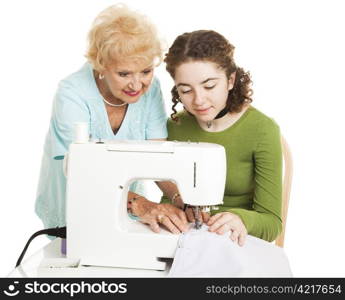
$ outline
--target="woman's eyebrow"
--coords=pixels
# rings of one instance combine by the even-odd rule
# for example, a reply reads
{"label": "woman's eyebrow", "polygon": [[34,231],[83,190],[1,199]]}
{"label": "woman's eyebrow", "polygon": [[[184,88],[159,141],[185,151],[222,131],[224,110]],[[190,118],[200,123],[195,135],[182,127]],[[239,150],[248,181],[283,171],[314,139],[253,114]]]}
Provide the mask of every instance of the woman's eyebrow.
{"label": "woman's eyebrow", "polygon": [[147,66],[146,68],[142,69],[142,71],[149,70],[147,69],[151,69],[154,67],[151,65]]}
{"label": "woman's eyebrow", "polygon": [[[116,71],[116,72],[121,73],[128,73],[130,74],[134,72],[131,70],[123,69],[119,69],[117,70]],[[146,71],[152,69],[153,67],[151,64],[150,66],[146,66],[148,67],[142,69],[140,72]]]}

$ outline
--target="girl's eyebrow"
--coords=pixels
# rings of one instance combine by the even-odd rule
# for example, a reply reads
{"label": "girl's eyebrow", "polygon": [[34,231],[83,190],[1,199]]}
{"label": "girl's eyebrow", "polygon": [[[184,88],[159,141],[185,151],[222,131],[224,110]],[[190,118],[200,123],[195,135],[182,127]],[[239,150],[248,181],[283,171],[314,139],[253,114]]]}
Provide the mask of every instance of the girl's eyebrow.
{"label": "girl's eyebrow", "polygon": [[218,79],[220,78],[215,77],[213,78],[209,78],[201,82],[201,84],[207,83],[209,81]]}
{"label": "girl's eyebrow", "polygon": [[190,87],[190,85],[185,83],[180,83],[176,85],[176,88],[182,86],[186,86]]}
{"label": "girl's eyebrow", "polygon": [[[200,84],[204,84],[208,82],[209,81],[219,79],[218,77],[211,77],[213,78],[208,78],[200,83]],[[190,84],[184,83],[180,83],[176,85],[176,88],[180,86],[186,86],[190,87]]]}

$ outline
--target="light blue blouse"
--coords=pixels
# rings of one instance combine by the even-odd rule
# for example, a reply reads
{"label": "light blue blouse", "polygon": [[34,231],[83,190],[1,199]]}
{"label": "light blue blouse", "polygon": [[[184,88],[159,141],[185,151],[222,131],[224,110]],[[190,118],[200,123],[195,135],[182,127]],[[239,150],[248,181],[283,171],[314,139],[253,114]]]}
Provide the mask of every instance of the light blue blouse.
{"label": "light blue blouse", "polygon": [[[66,225],[65,218],[65,198],[66,180],[62,168],[63,158],[66,153],[70,144],[74,140],[73,132],[74,122],[88,122],[91,139],[98,139],[139,140],[167,138],[166,123],[167,119],[160,87],[158,79],[154,78],[150,88],[137,102],[129,105],[124,120],[115,136],[110,125],[102,97],[97,87],[93,74],[92,66],[87,62],[80,70],[72,74],[60,82],[54,100],[50,125],[45,142],[35,206],[35,210],[46,228]],[[131,190],[140,194],[144,192],[141,184],[137,182],[132,185]]]}

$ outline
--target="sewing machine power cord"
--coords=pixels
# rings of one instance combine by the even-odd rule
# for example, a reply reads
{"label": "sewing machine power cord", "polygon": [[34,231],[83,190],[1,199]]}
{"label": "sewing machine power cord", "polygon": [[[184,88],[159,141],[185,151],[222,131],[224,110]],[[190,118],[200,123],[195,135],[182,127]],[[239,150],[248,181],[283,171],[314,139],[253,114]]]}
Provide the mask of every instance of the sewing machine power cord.
{"label": "sewing machine power cord", "polygon": [[38,231],[32,235],[29,239],[22,252],[16,264],[16,267],[18,267],[21,263],[28,248],[30,244],[33,239],[40,235],[46,234],[54,237],[65,238],[66,238],[66,227],[57,227],[55,228],[50,228]]}

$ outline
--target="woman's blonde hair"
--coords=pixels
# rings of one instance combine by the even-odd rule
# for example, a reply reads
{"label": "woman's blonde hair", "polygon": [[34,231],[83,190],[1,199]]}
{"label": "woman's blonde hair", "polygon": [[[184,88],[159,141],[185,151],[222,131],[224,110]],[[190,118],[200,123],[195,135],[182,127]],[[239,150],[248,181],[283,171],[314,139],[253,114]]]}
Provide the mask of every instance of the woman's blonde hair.
{"label": "woman's blonde hair", "polygon": [[158,36],[155,26],[149,21],[147,17],[135,11],[130,10],[125,4],[116,4],[105,9],[95,19],[88,35],[88,47],[86,57],[96,71],[100,72],[104,71],[106,67],[119,61],[126,59],[136,59],[150,63],[154,62],[157,66],[162,60],[163,50],[162,42]]}

